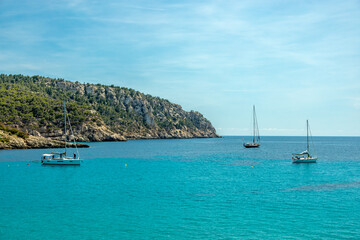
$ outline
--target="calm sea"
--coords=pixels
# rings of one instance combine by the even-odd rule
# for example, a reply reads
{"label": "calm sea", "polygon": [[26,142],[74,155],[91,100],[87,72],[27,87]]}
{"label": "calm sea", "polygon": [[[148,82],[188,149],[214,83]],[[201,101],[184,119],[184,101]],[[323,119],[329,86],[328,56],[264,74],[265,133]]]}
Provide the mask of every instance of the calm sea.
{"label": "calm sea", "polygon": [[51,149],[0,151],[0,239],[37,239],[233,239],[360,239],[360,137],[314,137],[316,153],[319,157],[317,164],[291,164],[291,153],[305,150],[305,137],[264,137],[260,149],[243,149],[241,137],[225,137],[220,139],[152,140],[142,140],[123,142],[91,143],[91,149],[80,149],[80,156],[85,159],[80,167],[66,166],[40,166],[40,154],[55,151]]}

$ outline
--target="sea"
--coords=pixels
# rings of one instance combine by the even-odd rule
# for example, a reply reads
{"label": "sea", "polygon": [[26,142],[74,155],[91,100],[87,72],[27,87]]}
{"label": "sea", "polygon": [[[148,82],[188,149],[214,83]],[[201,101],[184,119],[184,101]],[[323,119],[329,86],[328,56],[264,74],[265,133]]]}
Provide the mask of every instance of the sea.
{"label": "sea", "polygon": [[[260,149],[245,149],[241,144],[250,137],[229,137],[209,139],[134,140],[123,142],[88,143],[92,147],[78,150],[83,161],[81,166],[42,166],[39,160],[42,154],[61,150],[57,149],[0,150],[0,240],[24,239],[28,240],[55,239],[222,239],[360,239],[360,137],[313,137],[314,148],[310,149],[318,155],[318,163],[306,164],[292,164],[292,154],[306,150],[306,137],[263,137]],[[68,153],[72,154],[76,150],[68,148]]]}

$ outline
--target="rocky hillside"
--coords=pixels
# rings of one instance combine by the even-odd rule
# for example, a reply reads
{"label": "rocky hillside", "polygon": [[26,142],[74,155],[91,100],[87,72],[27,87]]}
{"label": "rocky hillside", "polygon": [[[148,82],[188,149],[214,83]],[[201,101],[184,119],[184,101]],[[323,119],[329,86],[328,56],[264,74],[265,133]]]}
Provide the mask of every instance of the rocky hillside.
{"label": "rocky hillside", "polygon": [[132,89],[122,87],[87,84],[37,76],[10,75],[0,74],[0,121],[6,125],[19,129],[32,136],[45,137],[55,139],[63,138],[64,117],[63,110],[63,101],[66,100],[67,110],[74,132],[75,140],[80,141],[118,141],[130,139],[175,138],[186,138],[219,137],[210,122],[199,113],[193,111],[187,112],[183,110],[181,106],[160,98],[147,95]]}

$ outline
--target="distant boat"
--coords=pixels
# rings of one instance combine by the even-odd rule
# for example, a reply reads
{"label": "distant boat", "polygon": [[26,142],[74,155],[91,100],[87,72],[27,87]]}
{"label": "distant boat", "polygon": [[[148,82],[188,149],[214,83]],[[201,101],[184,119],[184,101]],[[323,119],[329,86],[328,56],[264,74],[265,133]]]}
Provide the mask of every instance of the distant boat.
{"label": "distant boat", "polygon": [[243,143],[243,146],[246,148],[256,148],[260,146],[260,138],[258,126],[256,115],[255,108],[255,104],[253,107],[253,139],[252,143]]}
{"label": "distant boat", "polygon": [[[68,157],[67,154],[67,144],[66,125],[66,120],[67,118],[65,100],[64,102],[64,118],[65,146],[65,151],[61,153],[58,153],[52,152],[49,154],[43,154],[41,159],[41,163],[44,165],[80,165],[81,161],[78,151],[76,156],[75,152],[72,157]],[[71,124],[70,126],[71,131],[72,133]],[[75,146],[76,148],[76,144],[74,139]]]}
{"label": "distant boat", "polygon": [[313,157],[313,155],[312,157],[309,151],[309,135],[310,129],[309,124],[307,119],[307,149],[304,151],[300,153],[293,153],[292,162],[295,163],[316,163],[317,159],[317,156]]}

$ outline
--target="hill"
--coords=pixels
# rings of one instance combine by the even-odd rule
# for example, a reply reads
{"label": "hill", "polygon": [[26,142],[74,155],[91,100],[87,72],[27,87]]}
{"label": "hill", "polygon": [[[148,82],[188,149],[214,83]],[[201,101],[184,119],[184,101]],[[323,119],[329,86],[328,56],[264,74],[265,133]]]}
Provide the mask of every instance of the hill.
{"label": "hill", "polygon": [[76,141],[118,141],[130,139],[178,138],[219,137],[210,122],[199,113],[193,111],[185,112],[180,105],[174,104],[165,99],[144,94],[128,88],[95,84],[86,84],[38,76],[8,75],[0,74],[0,122],[6,125],[20,130],[32,136],[40,136],[55,139],[63,138],[64,117],[63,110],[63,101],[66,100],[67,110],[74,132]]}

